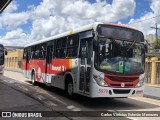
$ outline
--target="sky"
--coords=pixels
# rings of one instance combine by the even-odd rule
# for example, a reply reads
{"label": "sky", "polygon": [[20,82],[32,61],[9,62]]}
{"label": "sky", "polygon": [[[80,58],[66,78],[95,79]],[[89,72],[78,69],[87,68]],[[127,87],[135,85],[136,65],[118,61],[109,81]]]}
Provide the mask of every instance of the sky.
{"label": "sky", "polygon": [[[29,43],[49,37],[75,28],[95,22],[109,22],[117,24],[122,24],[133,27],[142,31],[145,36],[149,34],[155,34],[155,29],[150,28],[155,26],[155,23],[157,23],[159,28],[160,28],[160,0],[13,0],[0,16],[0,43],[1,43],[7,46],[23,46]],[[160,36],[160,29],[158,32]]]}

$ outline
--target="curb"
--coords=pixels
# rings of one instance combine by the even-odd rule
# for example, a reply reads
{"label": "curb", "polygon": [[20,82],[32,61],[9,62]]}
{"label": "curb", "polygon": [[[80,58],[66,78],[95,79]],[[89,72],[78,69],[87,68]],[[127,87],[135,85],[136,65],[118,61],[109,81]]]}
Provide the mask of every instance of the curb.
{"label": "curb", "polygon": [[22,70],[20,69],[9,69],[5,68],[4,70],[6,71],[10,71],[22,73]]}
{"label": "curb", "polygon": [[146,87],[149,87],[160,88],[160,84],[156,85],[149,84],[145,84]]}
{"label": "curb", "polygon": [[149,85],[144,85],[144,92],[143,97],[146,97],[155,99],[160,100],[160,93],[159,95],[160,91],[160,86],[158,85],[153,85],[147,84]]}
{"label": "curb", "polygon": [[160,97],[148,95],[144,94],[143,97],[157,99],[155,100],[160,100]]}

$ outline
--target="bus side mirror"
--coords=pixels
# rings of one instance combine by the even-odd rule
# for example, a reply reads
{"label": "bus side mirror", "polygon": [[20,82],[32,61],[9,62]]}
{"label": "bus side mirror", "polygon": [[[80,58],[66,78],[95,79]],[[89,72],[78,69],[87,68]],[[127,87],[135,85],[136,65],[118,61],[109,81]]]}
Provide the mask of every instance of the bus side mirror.
{"label": "bus side mirror", "polygon": [[95,40],[93,40],[93,50],[96,51],[98,47],[97,41]]}
{"label": "bus side mirror", "polygon": [[8,53],[5,49],[5,55],[8,55]]}
{"label": "bus side mirror", "polygon": [[148,46],[146,44],[144,45],[145,53],[148,53]]}

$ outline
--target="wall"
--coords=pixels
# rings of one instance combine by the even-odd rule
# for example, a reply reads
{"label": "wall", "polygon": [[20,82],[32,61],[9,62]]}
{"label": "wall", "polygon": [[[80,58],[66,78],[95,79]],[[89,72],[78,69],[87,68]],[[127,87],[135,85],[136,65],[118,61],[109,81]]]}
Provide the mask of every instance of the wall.
{"label": "wall", "polygon": [[150,58],[146,58],[145,70],[146,78],[146,83],[155,84],[160,84],[160,59],[159,59],[156,57],[151,57],[153,58],[148,59]]}
{"label": "wall", "polygon": [[23,55],[23,50],[16,49],[18,50],[14,50],[8,51],[8,53],[9,54],[5,55],[5,68],[20,68],[21,67],[21,63]]}

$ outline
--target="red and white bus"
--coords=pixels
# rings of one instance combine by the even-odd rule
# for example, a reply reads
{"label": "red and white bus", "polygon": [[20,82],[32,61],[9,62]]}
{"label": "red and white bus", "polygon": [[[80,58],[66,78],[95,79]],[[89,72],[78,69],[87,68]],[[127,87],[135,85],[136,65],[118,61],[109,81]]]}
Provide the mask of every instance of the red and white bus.
{"label": "red and white bus", "polygon": [[31,79],[33,84],[36,82],[40,82],[50,86],[54,86],[66,90],[66,91],[70,97],[75,93],[94,98],[97,97],[121,97],[138,96],[142,96],[143,94],[144,75],[145,59],[144,36],[142,32],[135,29],[126,26],[113,24],[103,23],[94,23],[89,25],[72,30],[67,32],[32,43],[25,46],[24,50],[24,54],[22,64],[22,68],[24,73],[26,77]]}
{"label": "red and white bus", "polygon": [[3,75],[4,71],[4,63],[5,55],[7,55],[7,52],[4,47],[3,44],[0,44],[0,75]]}

